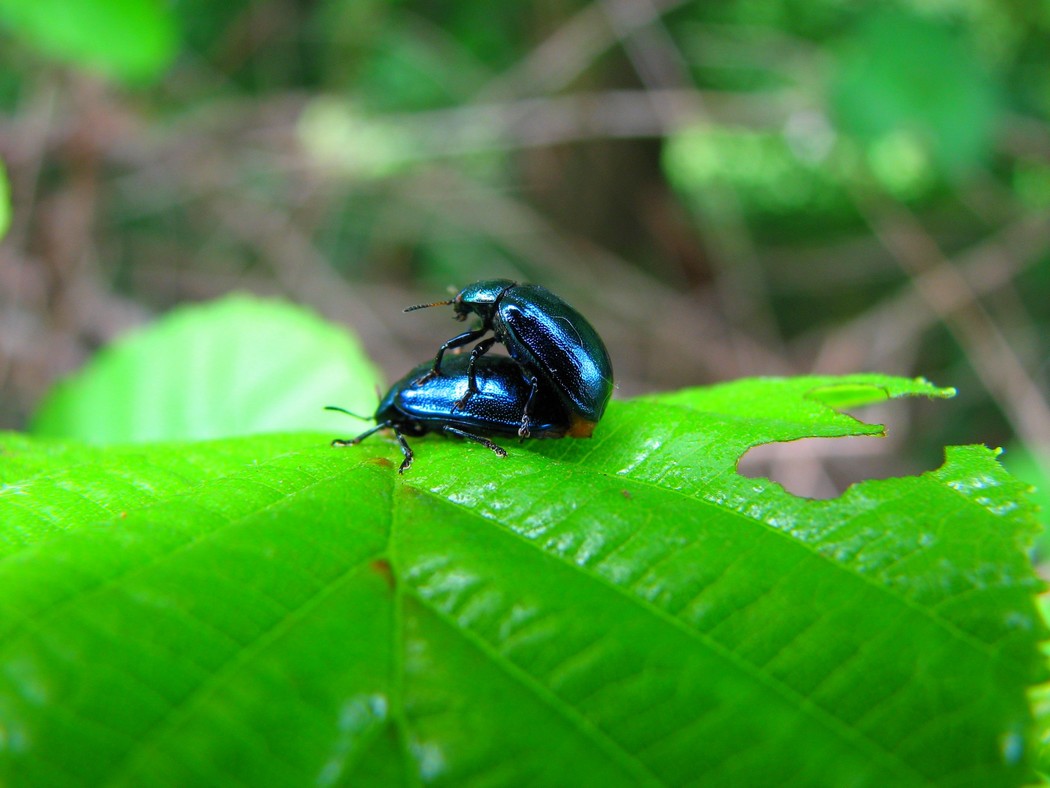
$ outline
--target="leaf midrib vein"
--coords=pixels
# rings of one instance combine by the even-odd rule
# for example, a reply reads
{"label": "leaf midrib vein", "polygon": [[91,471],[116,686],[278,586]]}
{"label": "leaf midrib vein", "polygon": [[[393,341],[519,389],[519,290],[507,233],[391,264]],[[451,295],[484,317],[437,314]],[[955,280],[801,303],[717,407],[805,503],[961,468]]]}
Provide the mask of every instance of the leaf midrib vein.
{"label": "leaf midrib vein", "polygon": [[401,519],[401,485],[400,476],[392,481],[390,516],[388,524],[386,549],[385,554],[390,563],[394,586],[391,608],[391,647],[392,651],[388,692],[390,703],[390,716],[396,728],[398,748],[405,767],[403,773],[412,787],[422,785],[419,770],[411,755],[409,723],[405,710],[405,654],[406,642],[404,604],[404,582],[398,554],[395,548],[397,543],[395,531]]}

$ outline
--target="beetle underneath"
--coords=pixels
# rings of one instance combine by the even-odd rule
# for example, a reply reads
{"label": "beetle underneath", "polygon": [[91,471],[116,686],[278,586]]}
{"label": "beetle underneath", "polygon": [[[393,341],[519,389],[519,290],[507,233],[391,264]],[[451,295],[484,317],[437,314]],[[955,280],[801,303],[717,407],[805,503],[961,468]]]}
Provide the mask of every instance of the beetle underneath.
{"label": "beetle underneath", "polygon": [[[485,446],[499,456],[506,456],[506,451],[491,441],[488,437],[525,437],[519,433],[525,407],[531,408],[531,427],[529,435],[534,438],[559,438],[571,433],[571,420],[560,398],[542,388],[534,389],[523,379],[519,365],[509,357],[488,357],[472,359],[462,355],[448,359],[441,377],[425,378],[430,363],[419,365],[394,384],[380,402],[373,417],[376,425],[352,439],[334,439],[332,446],[354,446],[381,429],[392,429],[404,456],[398,472],[403,473],[412,465],[414,454],[405,436],[417,437],[433,431],[472,441]],[[468,366],[474,365],[477,391],[469,394]],[[331,410],[350,413],[336,406],[327,406]]]}

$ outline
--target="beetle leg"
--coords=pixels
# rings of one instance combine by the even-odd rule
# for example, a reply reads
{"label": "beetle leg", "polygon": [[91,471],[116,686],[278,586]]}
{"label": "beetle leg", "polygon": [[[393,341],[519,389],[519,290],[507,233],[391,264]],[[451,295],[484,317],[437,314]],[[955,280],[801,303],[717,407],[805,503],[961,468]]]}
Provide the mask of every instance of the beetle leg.
{"label": "beetle leg", "polygon": [[491,337],[477,344],[471,352],[468,368],[468,387],[466,393],[457,401],[453,407],[454,411],[465,405],[470,396],[479,392],[476,380],[476,369],[477,359],[491,348],[497,341],[497,337]]}
{"label": "beetle leg", "polygon": [[528,382],[531,388],[522,413],[521,424],[518,431],[518,435],[521,442],[522,442],[531,435],[529,428],[531,421],[530,415],[533,401],[538,389],[538,380],[536,376],[531,376]]}
{"label": "beetle leg", "polygon": [[331,442],[331,446],[336,447],[343,447],[357,444],[373,434],[385,428],[393,426],[390,421],[379,422],[375,427],[369,429],[352,439],[335,439]]}
{"label": "beetle leg", "polygon": [[477,435],[472,434],[446,424],[442,429],[445,433],[453,435],[484,445],[500,457],[504,457],[508,454],[505,450],[488,439]]}
{"label": "beetle leg", "polygon": [[400,430],[396,426],[392,428],[400,445],[404,458],[399,468],[398,473],[403,474],[412,464],[414,458],[414,454],[408,444]]}
{"label": "beetle leg", "polygon": [[344,447],[358,444],[371,435],[385,428],[392,428],[399,443],[404,459],[399,468],[399,473],[403,473],[412,465],[414,454],[409,446],[402,433],[393,422],[388,420],[377,424],[377,425],[352,439],[333,439],[330,445],[334,447]]}
{"label": "beetle leg", "polygon": [[463,346],[472,342],[479,338],[488,331],[488,327],[482,326],[481,328],[469,330],[450,339],[441,345],[436,355],[432,369],[428,372],[413,382],[413,386],[418,386],[441,374],[440,366],[444,354],[447,350]]}
{"label": "beetle leg", "polygon": [[477,393],[478,391],[476,380],[476,369],[477,359],[489,350],[496,343],[497,337],[493,336],[481,342],[472,350],[468,366],[468,393]]}

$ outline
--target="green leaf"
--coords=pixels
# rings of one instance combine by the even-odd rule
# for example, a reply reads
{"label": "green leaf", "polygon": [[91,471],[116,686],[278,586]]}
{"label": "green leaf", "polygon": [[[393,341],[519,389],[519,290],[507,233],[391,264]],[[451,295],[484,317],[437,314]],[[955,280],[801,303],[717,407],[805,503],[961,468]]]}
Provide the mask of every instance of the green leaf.
{"label": "green leaf", "polygon": [[176,53],[178,35],[172,15],[159,0],[0,0],[0,23],[46,54],[83,67],[95,69],[125,82],[136,83],[155,79],[170,63]]}
{"label": "green leaf", "polygon": [[1037,643],[1045,634],[1033,597],[1041,587],[1025,556],[1037,525],[1023,485],[1001,470],[993,451],[980,446],[949,447],[943,467],[920,476],[863,482],[830,502],[794,498],[773,482],[738,476],[734,464],[751,444],[810,436],[879,435],[882,429],[829,409],[908,395],[949,396],[924,381],[872,376],[746,381],[611,404],[593,439],[514,443],[504,460],[480,446],[434,437],[414,440],[416,463],[400,477],[396,442],[379,438],[345,450],[328,448],[326,435],[263,436],[210,442],[97,448],[10,435],[0,443],[0,731],[0,782],[24,785],[271,784],[699,784],[1020,785],[1031,776],[1035,745],[1026,689],[1045,675]]}
{"label": "green leaf", "polygon": [[209,305],[180,309],[156,324],[115,344],[92,361],[85,370],[53,391],[37,412],[32,429],[39,435],[78,439],[98,444],[233,436],[265,432],[316,429],[342,433],[362,423],[322,409],[328,404],[339,405],[364,415],[375,411],[379,376],[354,338],[304,310],[280,303],[235,296]]}
{"label": "green leaf", "polygon": [[1032,489],[1031,498],[1038,508],[1038,515],[1042,525],[1042,531],[1036,543],[1037,561],[1043,565],[1050,560],[1050,509],[1050,455],[1043,453],[1033,453],[1019,442],[1012,445],[1005,453],[1004,464],[1008,471],[1022,481],[1031,485]]}

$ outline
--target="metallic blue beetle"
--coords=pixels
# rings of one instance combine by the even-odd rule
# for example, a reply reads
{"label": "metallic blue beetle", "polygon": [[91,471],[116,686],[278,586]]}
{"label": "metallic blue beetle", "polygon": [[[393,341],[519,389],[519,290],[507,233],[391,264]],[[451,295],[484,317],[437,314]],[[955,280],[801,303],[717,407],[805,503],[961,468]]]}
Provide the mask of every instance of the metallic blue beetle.
{"label": "metallic blue beetle", "polygon": [[[560,398],[544,390],[534,391],[523,378],[518,363],[506,357],[488,357],[473,359],[458,355],[448,360],[442,375],[415,385],[430,367],[430,363],[419,365],[392,386],[377,408],[374,416],[376,426],[350,440],[338,439],[332,441],[333,446],[355,445],[381,429],[393,429],[404,456],[398,473],[404,473],[412,463],[414,455],[404,436],[421,436],[432,431],[473,441],[485,446],[501,457],[507,452],[484,436],[518,436],[526,403],[531,405],[531,436],[537,438],[560,438],[570,433],[570,419]],[[468,397],[468,368],[473,364],[477,391]],[[328,409],[349,412],[329,405]]]}
{"label": "metallic blue beetle", "polygon": [[533,429],[534,400],[542,390],[552,391],[563,401],[568,413],[568,434],[574,437],[589,437],[603,414],[613,389],[613,373],[609,355],[598,333],[579,312],[541,285],[520,285],[508,279],[481,280],[465,288],[451,300],[408,307],[405,312],[433,306],[453,305],[456,319],[463,321],[472,312],[481,320],[478,327],[455,336],[441,345],[430,369],[416,381],[421,385],[443,374],[442,362],[445,351],[474,342],[491,330],[494,336],[479,342],[472,351],[467,371],[468,387],[458,407],[463,407],[478,390],[475,380],[478,359],[498,341],[505,345],[510,356],[519,363],[530,390],[518,430],[520,437],[527,437]]}

